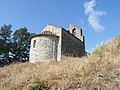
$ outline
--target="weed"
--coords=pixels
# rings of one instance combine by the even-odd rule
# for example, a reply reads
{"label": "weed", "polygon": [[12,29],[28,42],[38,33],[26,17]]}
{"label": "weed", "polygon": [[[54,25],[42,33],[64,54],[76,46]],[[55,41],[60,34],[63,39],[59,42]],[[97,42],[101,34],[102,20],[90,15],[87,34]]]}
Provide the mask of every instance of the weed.
{"label": "weed", "polygon": [[47,88],[44,82],[45,81],[40,80],[39,78],[35,78],[32,84],[29,85],[27,90],[47,90]]}

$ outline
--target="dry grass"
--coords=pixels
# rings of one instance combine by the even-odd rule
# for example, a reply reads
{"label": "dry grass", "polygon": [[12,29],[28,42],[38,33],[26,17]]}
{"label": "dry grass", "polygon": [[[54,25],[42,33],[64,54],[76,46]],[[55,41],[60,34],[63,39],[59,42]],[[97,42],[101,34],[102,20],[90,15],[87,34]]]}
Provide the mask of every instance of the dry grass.
{"label": "dry grass", "polygon": [[6,66],[2,68],[0,68],[0,90],[26,90],[29,85],[36,79],[34,78],[38,78],[45,83],[45,84],[49,89],[54,90],[59,88],[59,90],[84,90],[109,90],[120,90],[120,36],[118,36],[118,37],[107,43],[100,46],[96,48],[92,54],[81,58],[76,58],[70,57],[60,62],[43,62],[31,64],[29,63],[17,63]]}

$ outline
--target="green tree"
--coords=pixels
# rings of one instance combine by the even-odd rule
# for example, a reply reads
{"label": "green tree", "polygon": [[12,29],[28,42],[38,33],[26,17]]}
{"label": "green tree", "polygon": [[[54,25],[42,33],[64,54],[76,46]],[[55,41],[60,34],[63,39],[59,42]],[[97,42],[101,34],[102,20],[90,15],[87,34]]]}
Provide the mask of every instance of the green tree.
{"label": "green tree", "polygon": [[1,38],[0,43],[1,41],[0,49],[0,53],[2,53],[4,62],[8,61],[9,57],[9,55],[11,43],[10,41],[11,37],[12,30],[11,29],[12,25],[8,24],[10,25],[5,25],[4,23],[4,26],[1,26],[0,31],[0,40]]}
{"label": "green tree", "polygon": [[29,55],[30,45],[30,41],[29,36],[30,38],[31,33],[29,33],[26,27],[22,28],[21,28],[15,31],[13,35],[12,44],[13,42],[12,47],[12,52],[14,60],[15,61],[25,61],[29,59]]}

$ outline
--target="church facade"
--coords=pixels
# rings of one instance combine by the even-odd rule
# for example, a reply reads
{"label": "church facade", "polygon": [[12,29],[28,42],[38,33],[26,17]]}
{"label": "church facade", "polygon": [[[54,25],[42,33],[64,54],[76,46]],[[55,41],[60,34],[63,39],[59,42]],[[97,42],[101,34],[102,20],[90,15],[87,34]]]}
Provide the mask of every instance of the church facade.
{"label": "church facade", "polygon": [[42,61],[49,61],[53,60],[60,61],[66,57],[72,56],[75,57],[80,57],[84,55],[85,53],[85,43],[84,36],[82,34],[82,29],[72,24],[69,25],[67,29],[65,29],[61,27],[49,24],[47,24],[41,32],[37,34],[30,37],[31,41],[30,52],[30,57],[29,61],[32,63]]}

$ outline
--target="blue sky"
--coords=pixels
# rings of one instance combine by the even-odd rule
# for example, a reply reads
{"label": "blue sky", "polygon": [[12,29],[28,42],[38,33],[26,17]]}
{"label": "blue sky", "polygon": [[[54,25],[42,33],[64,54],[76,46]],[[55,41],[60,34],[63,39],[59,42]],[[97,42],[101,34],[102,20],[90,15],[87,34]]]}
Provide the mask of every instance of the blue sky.
{"label": "blue sky", "polygon": [[0,26],[2,26],[5,24],[11,24],[12,26],[12,30],[15,31],[15,30],[25,26],[26,27],[27,27],[30,32],[38,33],[43,29],[46,24],[51,24],[63,27],[64,28],[68,28],[66,27],[70,25],[68,24],[73,24],[82,28],[83,28],[83,34],[85,37],[86,45],[86,49],[87,51],[91,51],[95,46],[101,42],[104,42],[111,39],[117,35],[120,34],[119,25],[120,27],[120,0],[0,0]]}

